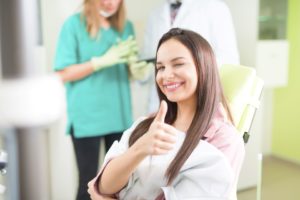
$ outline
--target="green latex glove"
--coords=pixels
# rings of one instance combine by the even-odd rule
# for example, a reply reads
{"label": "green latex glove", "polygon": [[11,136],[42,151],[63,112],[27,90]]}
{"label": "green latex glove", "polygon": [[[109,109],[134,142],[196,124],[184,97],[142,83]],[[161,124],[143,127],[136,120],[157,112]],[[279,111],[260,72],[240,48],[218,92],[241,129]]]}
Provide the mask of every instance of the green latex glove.
{"label": "green latex glove", "polygon": [[103,55],[98,57],[94,57],[91,59],[91,63],[94,70],[95,71],[112,66],[116,64],[123,63],[127,63],[128,61],[128,57],[137,51],[137,44],[133,37],[129,37],[126,41],[122,41],[113,46]]}
{"label": "green latex glove", "polygon": [[130,72],[132,78],[136,80],[144,80],[148,77],[150,72],[153,67],[154,69],[154,64],[150,62],[148,64],[146,61],[142,61],[140,62],[136,62],[129,64],[129,68]]}

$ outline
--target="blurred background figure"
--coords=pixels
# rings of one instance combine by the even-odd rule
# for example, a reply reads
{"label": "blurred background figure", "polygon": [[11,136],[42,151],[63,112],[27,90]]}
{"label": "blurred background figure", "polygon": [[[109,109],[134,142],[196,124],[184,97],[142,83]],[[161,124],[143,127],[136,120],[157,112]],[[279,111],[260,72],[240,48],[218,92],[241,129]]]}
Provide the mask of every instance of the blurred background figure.
{"label": "blurred background figure", "polygon": [[130,89],[129,84],[128,61],[129,57],[135,54],[137,50],[136,43],[133,38],[134,32],[132,23],[126,20],[124,4],[123,0],[85,0],[83,3],[83,8],[82,12],[74,14],[65,21],[60,34],[57,46],[54,68],[66,84],[68,112],[68,117],[67,134],[71,135],[75,153],[77,165],[79,172],[79,186],[76,199],[81,200],[89,199],[87,192],[87,184],[89,180],[95,176],[98,168],[99,160],[99,154],[100,138],[104,137],[106,150],[110,148],[114,140],[119,140],[123,131],[128,128],[132,121]]}
{"label": "blurred background figure", "polygon": [[[230,11],[225,3],[221,0],[165,0],[160,6],[151,13],[146,26],[146,31],[144,37],[144,44],[142,53],[142,57],[151,58],[155,57],[156,46],[160,37],[172,27],[178,27],[193,30],[205,38],[210,44],[213,47],[219,67],[223,64],[239,64],[239,55],[236,42],[235,33]],[[154,82],[152,77],[152,82],[149,97],[148,111],[153,112],[157,110],[159,104]]]}

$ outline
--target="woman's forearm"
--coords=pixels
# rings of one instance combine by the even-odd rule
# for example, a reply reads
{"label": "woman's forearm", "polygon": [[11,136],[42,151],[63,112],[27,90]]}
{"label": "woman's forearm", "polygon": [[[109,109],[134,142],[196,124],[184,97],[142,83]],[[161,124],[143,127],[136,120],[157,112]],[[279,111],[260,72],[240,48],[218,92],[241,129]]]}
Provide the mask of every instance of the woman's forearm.
{"label": "woman's forearm", "polygon": [[90,62],[86,62],[86,63],[72,65],[64,69],[57,72],[57,73],[61,78],[63,81],[64,82],[76,81],[84,78],[87,76],[88,76],[94,72],[93,68]]}
{"label": "woman's forearm", "polygon": [[130,177],[132,174],[136,169],[139,164],[145,157],[145,155],[144,155],[137,150],[133,145],[132,147],[127,150],[124,154],[118,157],[117,157],[110,161],[104,170],[98,185],[99,191],[103,194],[114,194],[118,192],[123,188],[125,187],[128,182]]}

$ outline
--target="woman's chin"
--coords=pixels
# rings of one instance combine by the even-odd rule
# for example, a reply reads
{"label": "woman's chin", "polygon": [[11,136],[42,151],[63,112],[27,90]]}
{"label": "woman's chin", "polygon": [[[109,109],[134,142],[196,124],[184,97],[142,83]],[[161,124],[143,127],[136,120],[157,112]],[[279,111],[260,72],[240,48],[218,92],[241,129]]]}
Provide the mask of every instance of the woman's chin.
{"label": "woman's chin", "polygon": [[180,98],[172,96],[167,96],[167,99],[171,102],[176,103],[176,102],[180,101]]}

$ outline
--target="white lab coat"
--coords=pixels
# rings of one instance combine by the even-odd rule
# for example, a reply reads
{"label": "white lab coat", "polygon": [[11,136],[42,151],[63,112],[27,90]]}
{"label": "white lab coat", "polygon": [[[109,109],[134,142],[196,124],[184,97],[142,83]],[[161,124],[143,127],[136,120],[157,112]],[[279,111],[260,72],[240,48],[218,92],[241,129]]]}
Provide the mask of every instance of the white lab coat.
{"label": "white lab coat", "polygon": [[[188,29],[197,32],[209,42],[215,53],[217,60],[219,66],[223,64],[239,64],[239,57],[234,28],[231,15],[228,6],[221,0],[182,0],[182,4],[172,25],[171,26],[170,11],[170,5],[168,1],[166,1],[159,7],[152,12],[147,22],[144,40],[144,44],[142,52],[142,57],[147,58],[154,58],[158,42],[162,35],[172,28],[176,27]],[[152,84],[149,101],[150,101],[149,112],[155,112],[158,108],[158,100],[155,87],[154,86],[154,78],[152,78]]]}
{"label": "white lab coat", "polygon": [[[147,157],[140,163],[137,169],[131,177],[126,187],[119,192],[119,199],[124,200],[154,200],[163,190],[166,200],[228,200],[230,195],[231,187],[234,180],[234,174],[229,162],[225,157],[223,153],[207,142],[202,140],[187,160],[181,169],[179,174],[176,178],[171,186],[166,186],[166,180],[164,177],[167,168],[181,146],[185,137],[185,133],[178,131],[176,146],[168,154],[157,156]],[[128,140],[132,132],[141,120],[139,120],[129,129],[125,131],[120,142],[114,142],[114,143],[106,155],[104,162],[104,167],[108,161],[124,153],[128,148]]]}

